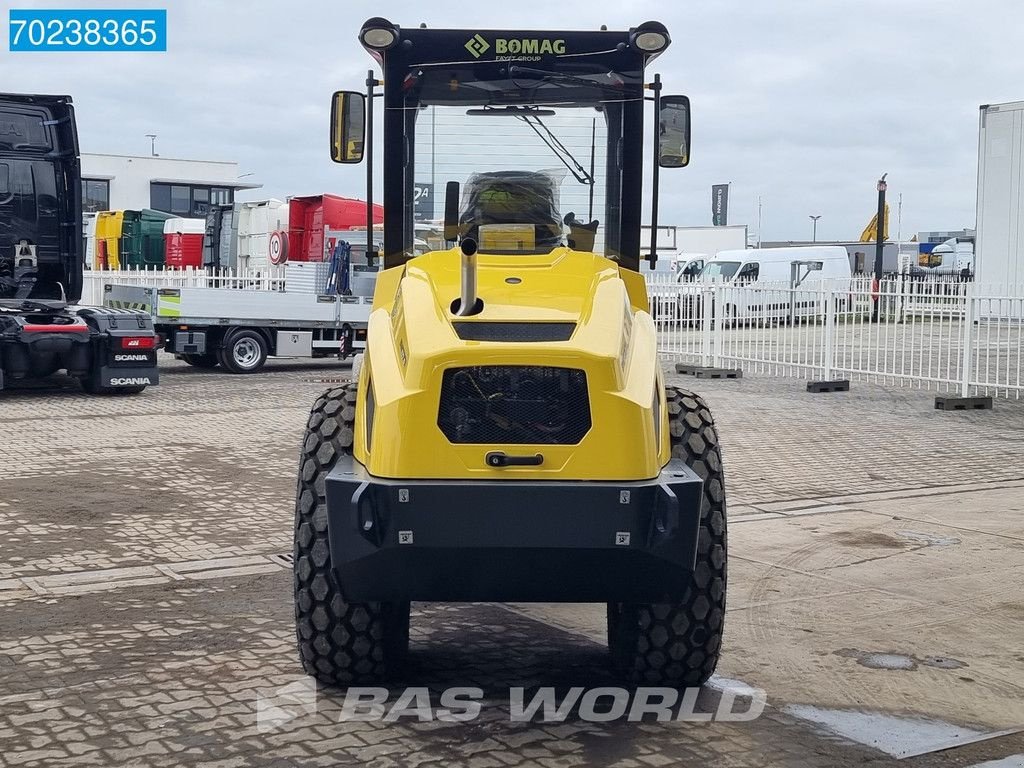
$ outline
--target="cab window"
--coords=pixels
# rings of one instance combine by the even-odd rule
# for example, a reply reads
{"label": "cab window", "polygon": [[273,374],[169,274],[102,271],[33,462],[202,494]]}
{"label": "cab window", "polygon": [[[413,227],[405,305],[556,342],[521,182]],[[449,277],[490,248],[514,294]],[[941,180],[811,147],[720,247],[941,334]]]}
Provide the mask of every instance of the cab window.
{"label": "cab window", "polygon": [[736,277],[736,283],[747,283],[756,281],[759,275],[759,263],[753,262],[743,264]]}

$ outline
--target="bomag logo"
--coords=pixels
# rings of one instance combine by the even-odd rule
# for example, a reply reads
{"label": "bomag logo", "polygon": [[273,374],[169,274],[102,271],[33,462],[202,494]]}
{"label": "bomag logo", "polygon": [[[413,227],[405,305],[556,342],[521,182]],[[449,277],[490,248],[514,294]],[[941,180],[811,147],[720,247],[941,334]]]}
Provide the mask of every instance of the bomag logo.
{"label": "bomag logo", "polygon": [[[494,43],[494,55],[498,57],[519,56],[526,57],[556,54],[557,55],[566,54],[566,44],[564,39],[516,38],[495,38]],[[466,42],[465,47],[475,58],[479,58],[491,49],[491,45],[479,33]]]}
{"label": "bomag logo", "polygon": [[566,45],[563,39],[552,40],[548,39],[499,39],[495,39],[495,55],[516,55],[531,56],[556,54],[560,55],[566,53]]}
{"label": "bomag logo", "polygon": [[488,51],[491,48],[489,44],[481,35],[477,34],[465,44],[466,49],[476,58],[478,58]]}
{"label": "bomag logo", "polygon": [[110,386],[125,386],[150,385],[152,381],[147,377],[117,377],[110,380]]}

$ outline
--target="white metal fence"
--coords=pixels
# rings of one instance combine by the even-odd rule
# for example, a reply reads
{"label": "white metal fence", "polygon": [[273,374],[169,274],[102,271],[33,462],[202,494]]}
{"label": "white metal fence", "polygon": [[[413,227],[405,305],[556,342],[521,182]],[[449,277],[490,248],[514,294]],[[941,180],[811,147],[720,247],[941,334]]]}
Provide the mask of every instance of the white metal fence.
{"label": "white metal fence", "polygon": [[[717,367],[737,366],[756,373],[821,380],[845,378],[969,395],[980,394],[1021,399],[1024,395],[1021,352],[1024,347],[1024,286],[985,286],[952,278],[884,281],[875,289],[871,278],[809,283],[793,288],[786,284],[755,284],[740,286],[717,283],[677,282],[672,274],[651,273],[646,276],[651,307],[659,332],[659,353],[676,360]],[[284,288],[284,268],[255,270],[148,270],[86,271],[81,304],[102,305],[105,283],[161,287],[228,287],[278,291]]]}
{"label": "white metal fence", "polygon": [[804,284],[800,286],[754,284],[739,286],[717,283],[677,283],[670,275],[648,275],[648,290],[659,333],[659,352],[674,359],[711,367],[740,367],[751,372],[816,380],[851,379],[968,395],[979,394],[1019,399],[1023,396],[1022,353],[1024,346],[1024,286],[985,286],[953,279],[884,281],[874,289],[871,278]]}
{"label": "white metal fence", "polygon": [[204,287],[237,288],[278,291],[284,289],[284,267],[234,270],[230,269],[215,270],[189,267],[184,269],[152,269],[86,270],[84,274],[83,293],[80,304],[98,306],[103,305],[104,285],[109,284],[165,288]]}

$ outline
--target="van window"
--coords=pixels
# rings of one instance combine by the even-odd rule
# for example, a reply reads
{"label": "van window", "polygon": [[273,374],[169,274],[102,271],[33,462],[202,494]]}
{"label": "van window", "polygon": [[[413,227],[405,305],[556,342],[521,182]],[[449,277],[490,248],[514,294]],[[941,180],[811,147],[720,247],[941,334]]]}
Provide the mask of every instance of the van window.
{"label": "van window", "polygon": [[759,275],[759,263],[755,262],[751,262],[744,265],[737,275],[736,280],[737,283],[744,282],[751,282],[756,281]]}
{"label": "van window", "polygon": [[719,280],[728,281],[734,276],[739,268],[741,263],[737,261],[711,261],[706,264],[701,271],[699,277],[708,280]]}
{"label": "van window", "polygon": [[682,271],[682,276],[686,278],[694,278],[703,268],[704,264],[704,260],[695,260],[686,264]]}

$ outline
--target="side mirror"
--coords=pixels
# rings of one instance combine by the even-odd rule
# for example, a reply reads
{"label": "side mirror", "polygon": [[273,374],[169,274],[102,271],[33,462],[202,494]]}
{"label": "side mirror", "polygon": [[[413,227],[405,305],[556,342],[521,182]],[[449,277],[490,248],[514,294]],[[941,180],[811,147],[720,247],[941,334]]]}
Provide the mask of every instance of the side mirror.
{"label": "side mirror", "polygon": [[366,98],[364,94],[351,91],[340,91],[333,94],[331,113],[331,159],[337,163],[357,163],[362,162],[365,133],[365,120]]}
{"label": "side mirror", "polygon": [[684,96],[665,96],[660,98],[658,157],[659,166],[666,168],[678,168],[688,166],[689,156],[691,127],[689,98]]}

